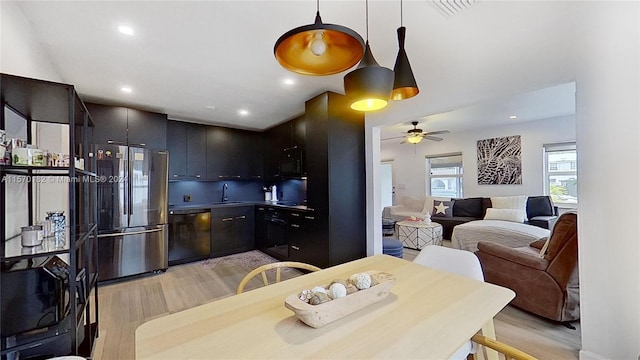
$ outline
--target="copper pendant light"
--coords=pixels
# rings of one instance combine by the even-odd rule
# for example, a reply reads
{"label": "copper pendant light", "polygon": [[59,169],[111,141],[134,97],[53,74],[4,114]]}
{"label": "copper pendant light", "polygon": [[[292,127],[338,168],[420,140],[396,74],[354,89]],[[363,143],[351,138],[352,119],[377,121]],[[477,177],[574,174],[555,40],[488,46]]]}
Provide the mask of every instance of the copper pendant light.
{"label": "copper pendant light", "polygon": [[419,90],[405,50],[405,40],[406,28],[402,25],[403,21],[402,0],[400,1],[401,7],[401,26],[397,30],[398,35],[399,49],[394,68],[394,83],[391,98],[394,100],[404,100],[412,97],[418,94]]}
{"label": "copper pendant light", "polygon": [[355,110],[362,111],[373,111],[381,109],[387,106],[393,86],[393,71],[378,64],[373,56],[369,45],[368,36],[368,0],[366,2],[366,23],[367,39],[365,49],[365,53],[357,69],[350,72],[344,78],[344,85],[346,96],[350,98],[351,103],[350,107]]}
{"label": "copper pendant light", "polygon": [[332,75],[346,70],[354,66],[362,58],[365,46],[362,37],[351,29],[339,25],[322,23],[319,11],[319,0],[317,0],[317,12],[314,24],[302,26],[291,30],[282,35],[277,41],[274,47],[274,54],[278,62],[285,68],[294,72],[306,75]]}

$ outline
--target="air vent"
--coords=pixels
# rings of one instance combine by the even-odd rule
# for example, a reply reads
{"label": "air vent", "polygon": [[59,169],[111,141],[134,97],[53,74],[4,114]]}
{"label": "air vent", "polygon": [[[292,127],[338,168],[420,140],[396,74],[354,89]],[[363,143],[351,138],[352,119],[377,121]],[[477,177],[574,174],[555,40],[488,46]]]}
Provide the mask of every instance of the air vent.
{"label": "air vent", "polygon": [[447,18],[460,13],[468,8],[474,4],[477,0],[427,0],[435,9]]}

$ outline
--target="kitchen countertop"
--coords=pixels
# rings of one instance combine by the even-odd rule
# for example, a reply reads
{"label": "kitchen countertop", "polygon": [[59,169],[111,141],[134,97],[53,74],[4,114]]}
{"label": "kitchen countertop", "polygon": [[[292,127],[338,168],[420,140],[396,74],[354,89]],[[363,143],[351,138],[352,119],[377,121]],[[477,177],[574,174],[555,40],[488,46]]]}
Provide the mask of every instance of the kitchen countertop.
{"label": "kitchen countertop", "polygon": [[306,211],[312,211],[314,210],[304,205],[290,205],[286,202],[278,203],[274,203],[270,201],[228,201],[226,202],[219,202],[199,204],[184,204],[174,205],[170,204],[168,208],[170,212],[174,210],[208,209],[215,208],[227,207],[248,206],[258,206],[262,205],[265,206],[276,207],[286,209]]}

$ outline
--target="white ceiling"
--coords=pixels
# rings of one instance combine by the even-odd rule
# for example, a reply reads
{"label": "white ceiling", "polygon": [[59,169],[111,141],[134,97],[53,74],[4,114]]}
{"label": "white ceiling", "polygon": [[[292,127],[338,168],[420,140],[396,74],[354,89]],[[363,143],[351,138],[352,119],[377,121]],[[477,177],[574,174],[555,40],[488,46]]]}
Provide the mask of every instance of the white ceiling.
{"label": "white ceiling", "polygon": [[[570,115],[575,114],[575,83],[572,82],[499,99],[484,102],[436,114],[414,119],[420,123],[416,126],[426,132],[430,131],[447,130],[454,132],[465,131],[480,128],[491,127]],[[385,139],[405,135],[407,131],[413,128],[410,121],[386,127],[381,129],[381,139]],[[446,140],[447,134],[436,135]],[[511,120],[509,116],[516,116],[517,118]]]}
{"label": "white ceiling", "polygon": [[[316,1],[295,1],[27,1],[19,4],[65,82],[74,84],[84,100],[127,105],[164,113],[173,119],[252,129],[264,129],[298,115],[304,111],[304,101],[327,90],[343,93],[343,73],[324,77],[304,76],[287,71],[278,64],[273,55],[273,45],[278,37],[292,28],[311,23],[315,17]],[[508,36],[508,27],[503,38],[492,35],[505,26],[517,26],[510,18],[491,19],[491,9],[496,3],[479,1],[468,9],[449,17],[445,16],[429,1],[404,1],[404,24],[407,28],[406,49],[422,93],[411,101],[424,101],[425,96],[437,97],[437,90],[427,86],[448,75],[438,70],[460,63],[460,71],[473,71],[473,63],[493,62],[486,50],[504,44]],[[477,105],[458,111],[419,119],[425,131],[446,129],[456,131],[481,124],[490,126],[500,120],[503,113],[515,113],[522,120],[554,116],[574,108],[573,93],[566,104],[567,88],[559,87],[548,91],[562,96],[545,95],[545,91],[533,93],[535,102],[524,96]],[[396,29],[400,21],[400,1],[372,0],[369,4],[369,38],[374,55],[382,66],[392,67],[397,53]],[[320,11],[324,22],[348,26],[365,37],[365,1],[327,1],[320,1]],[[118,25],[129,25],[135,30],[135,36],[126,36],[117,31]],[[125,85],[132,86],[132,94],[121,93],[120,88]],[[251,115],[244,117],[237,115],[238,109],[247,109]],[[391,128],[391,133],[406,131],[410,126]],[[288,78],[296,81],[294,86],[284,85],[283,80]]]}

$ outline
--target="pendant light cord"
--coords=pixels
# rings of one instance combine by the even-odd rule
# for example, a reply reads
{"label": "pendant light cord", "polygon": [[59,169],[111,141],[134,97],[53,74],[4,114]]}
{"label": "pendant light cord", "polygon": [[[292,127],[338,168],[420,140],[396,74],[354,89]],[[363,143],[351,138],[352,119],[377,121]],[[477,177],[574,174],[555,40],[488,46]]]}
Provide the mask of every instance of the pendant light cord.
{"label": "pendant light cord", "polygon": [[317,11],[319,14],[319,0],[317,0]]}
{"label": "pendant light cord", "polygon": [[403,25],[403,2],[404,1],[400,0],[401,19],[401,28]]}
{"label": "pendant light cord", "polygon": [[366,9],[366,40],[368,43],[369,27],[369,21],[368,4],[368,0],[365,1]]}

